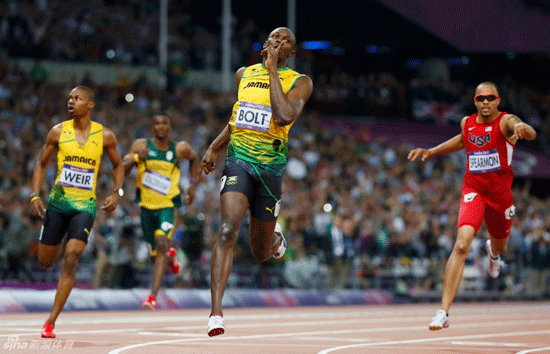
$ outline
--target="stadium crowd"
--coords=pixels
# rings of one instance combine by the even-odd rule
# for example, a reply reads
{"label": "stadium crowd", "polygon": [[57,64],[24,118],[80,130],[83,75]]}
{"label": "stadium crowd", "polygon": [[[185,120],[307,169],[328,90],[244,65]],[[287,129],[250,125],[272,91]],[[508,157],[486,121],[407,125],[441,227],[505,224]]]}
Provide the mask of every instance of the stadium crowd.
{"label": "stadium crowd", "polygon": [[[425,164],[407,162],[406,156],[411,146],[397,143],[389,136],[374,137],[365,129],[346,129],[345,124],[335,128],[331,116],[323,109],[331,99],[327,92],[335,89],[334,82],[323,84],[319,77],[315,100],[291,131],[289,161],[283,185],[282,213],[279,219],[290,245],[283,261],[271,261],[261,267],[253,263],[246,237],[247,224],[243,223],[235,258],[235,270],[229,282],[230,286],[288,286],[298,288],[382,288],[400,292],[437,289],[441,284],[445,260],[454,245],[461,184],[466,159],[461,153],[431,160]],[[179,86],[170,91],[157,88],[144,77],[132,82],[123,79],[115,86],[97,85],[89,77],[82,83],[53,84],[39,64],[29,73],[0,61],[0,234],[0,267],[3,279],[47,280],[33,259],[41,222],[31,215],[28,203],[32,170],[48,129],[66,118],[66,98],[70,88],[83,83],[96,90],[97,102],[93,118],[109,127],[117,137],[121,154],[126,154],[133,139],[150,135],[150,113],[164,109],[172,116],[174,139],[188,141],[200,155],[227,121],[235,98],[233,94],[209,92],[196,87]],[[503,277],[490,281],[486,275],[486,257],[481,238],[476,239],[468,259],[467,272],[480,281],[463,283],[465,287],[504,290],[511,293],[549,294],[550,266],[550,215],[545,207],[549,201],[530,195],[528,179],[524,186],[513,189],[517,210]],[[125,183],[126,193],[114,216],[99,211],[80,274],[81,280],[91,283],[95,272],[94,286],[131,287],[140,285],[140,269],[147,267],[147,252],[140,237],[138,209],[133,200],[135,175],[131,175]],[[180,221],[175,240],[186,263],[180,276],[167,278],[172,286],[205,287],[209,280],[209,259],[213,236],[220,223],[218,204],[220,168],[214,175],[203,176],[194,205],[180,208]],[[416,80],[406,88],[384,73],[374,81],[397,84],[396,95],[405,101],[418,86]],[[103,200],[112,190],[107,173],[100,173],[103,177],[98,184],[98,199]],[[50,187],[55,179],[56,165],[51,164],[45,177]],[[186,187],[190,176],[186,166],[182,165],[182,188]],[[126,102],[125,93],[136,92],[133,102]],[[539,129],[548,124],[548,117],[540,117]],[[349,84],[349,78],[340,80],[344,86]],[[100,168],[109,169],[110,164],[106,163]]]}
{"label": "stadium crowd", "polygon": [[[33,0],[17,1],[11,0],[0,3],[0,46],[9,57],[31,57],[37,60],[80,61],[91,63],[119,63],[125,65],[158,65],[159,9],[153,2],[142,2],[135,0],[93,0],[85,2],[64,2],[60,0],[37,1]],[[410,60],[406,66],[410,72],[404,82],[391,72],[349,73],[334,65],[323,72],[313,72],[315,57],[312,53],[299,47],[297,53],[297,70],[313,78],[315,83],[314,94],[309,103],[311,109],[327,114],[368,116],[402,120],[410,120],[446,126],[459,124],[461,118],[472,110],[473,84],[449,79],[449,72],[438,72],[432,69],[459,65],[470,59],[452,59],[430,66],[430,61]],[[187,70],[219,70],[221,66],[221,39],[218,33],[219,28],[211,28],[201,23],[199,18],[194,18],[188,2],[171,0],[169,7],[168,30],[168,72],[171,83],[184,84]],[[542,133],[532,147],[550,154],[550,92],[532,85],[526,85],[508,74],[498,82],[503,95],[503,110],[516,113],[537,130]],[[267,36],[253,20],[234,22],[231,49],[231,70],[256,63],[263,42]],[[423,69],[431,73],[421,78],[412,73]],[[36,76],[43,74],[37,64]]]}

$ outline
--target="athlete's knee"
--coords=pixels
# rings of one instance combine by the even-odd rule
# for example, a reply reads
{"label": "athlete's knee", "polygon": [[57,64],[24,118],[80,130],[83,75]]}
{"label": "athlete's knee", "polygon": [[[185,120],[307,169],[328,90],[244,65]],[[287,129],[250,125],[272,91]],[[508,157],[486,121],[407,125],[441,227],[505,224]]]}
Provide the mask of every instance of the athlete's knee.
{"label": "athlete's knee", "polygon": [[457,240],[454,247],[454,251],[459,255],[464,257],[468,255],[470,246],[467,242],[459,240]]}
{"label": "athlete's knee", "polygon": [[168,240],[165,233],[156,233],[155,236],[155,243],[158,254],[163,253],[165,253],[168,249]]}
{"label": "athlete's knee", "polygon": [[43,255],[39,254],[38,257],[38,261],[41,267],[46,268],[50,268],[54,265],[55,261],[54,257],[53,257],[50,255]]}
{"label": "athlete's knee", "polygon": [[238,230],[236,226],[230,223],[223,223],[221,226],[219,236],[219,241],[220,241],[222,245],[231,245],[235,243],[237,239],[237,234]]}
{"label": "athlete's knee", "polygon": [[66,252],[63,258],[62,270],[66,272],[73,273],[75,273],[79,262],[80,254],[76,252],[72,251],[66,251]]}

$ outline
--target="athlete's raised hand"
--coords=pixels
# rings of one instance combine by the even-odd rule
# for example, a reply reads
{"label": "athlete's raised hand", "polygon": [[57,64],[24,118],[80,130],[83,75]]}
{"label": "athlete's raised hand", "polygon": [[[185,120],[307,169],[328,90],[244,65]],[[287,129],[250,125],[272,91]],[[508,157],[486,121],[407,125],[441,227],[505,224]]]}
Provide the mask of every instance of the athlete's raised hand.
{"label": "athlete's raised hand", "polygon": [[509,138],[515,145],[515,142],[519,139],[526,139],[530,137],[532,128],[530,130],[530,126],[525,123],[521,122],[519,123],[514,125],[513,131],[513,135]]}
{"label": "athlete's raised hand", "polygon": [[421,156],[421,161],[425,161],[429,159],[432,155],[432,154],[429,149],[417,148],[415,149],[410,151],[408,155],[408,160],[413,161],[420,156]]}
{"label": "athlete's raised hand", "polygon": [[282,48],[282,44],[288,42],[286,39],[282,41],[275,47],[271,46],[273,45],[268,45],[262,49],[261,54],[262,56],[266,58],[265,65],[268,70],[271,69],[277,69],[277,66],[279,58],[280,49]]}
{"label": "athlete's raised hand", "polygon": [[138,150],[137,153],[140,161],[145,161],[149,153],[149,149],[147,148],[142,148]]}

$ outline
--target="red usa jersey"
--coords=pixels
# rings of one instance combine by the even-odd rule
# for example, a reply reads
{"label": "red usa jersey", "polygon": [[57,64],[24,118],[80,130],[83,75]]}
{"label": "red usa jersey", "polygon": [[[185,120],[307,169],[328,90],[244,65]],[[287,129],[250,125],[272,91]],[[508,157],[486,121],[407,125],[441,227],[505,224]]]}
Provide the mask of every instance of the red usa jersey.
{"label": "red usa jersey", "polygon": [[497,193],[503,191],[510,191],[514,175],[511,166],[514,145],[507,141],[500,128],[500,122],[502,117],[507,113],[503,112],[491,123],[485,124],[476,122],[477,113],[467,118],[464,126],[463,135],[467,157],[467,169],[464,180],[464,185],[474,189],[480,193]]}

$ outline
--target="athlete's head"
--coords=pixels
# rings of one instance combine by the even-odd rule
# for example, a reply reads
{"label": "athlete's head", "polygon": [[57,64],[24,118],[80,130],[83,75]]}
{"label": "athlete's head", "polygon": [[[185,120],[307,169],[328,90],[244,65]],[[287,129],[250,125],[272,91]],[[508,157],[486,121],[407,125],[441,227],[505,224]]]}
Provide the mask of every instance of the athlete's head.
{"label": "athlete's head", "polygon": [[273,30],[269,35],[265,43],[264,44],[264,48],[271,45],[275,49],[279,47],[282,42],[282,47],[280,48],[278,60],[279,63],[283,63],[295,54],[296,44],[296,40],[294,35],[292,31],[285,27],[280,27]]}
{"label": "athlete's head", "polygon": [[95,106],[95,95],[93,90],[85,86],[78,86],[70,91],[68,102],[68,110],[71,116],[76,117],[88,115]]}
{"label": "athlete's head", "polygon": [[163,112],[153,115],[153,130],[154,134],[157,139],[164,139],[168,138],[171,128],[171,118],[167,113]]}
{"label": "athlete's head", "polygon": [[498,90],[495,84],[490,82],[483,82],[477,86],[475,93],[474,99],[474,103],[477,109],[479,115],[485,118],[488,118],[497,114],[498,114],[498,106],[500,102],[500,98],[498,92]]}

